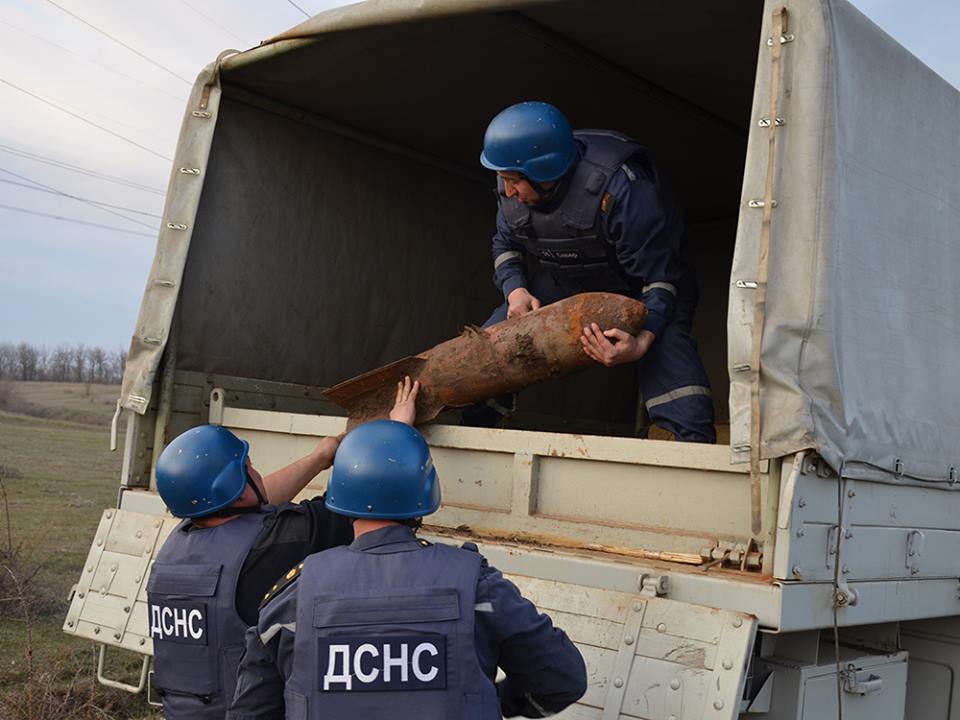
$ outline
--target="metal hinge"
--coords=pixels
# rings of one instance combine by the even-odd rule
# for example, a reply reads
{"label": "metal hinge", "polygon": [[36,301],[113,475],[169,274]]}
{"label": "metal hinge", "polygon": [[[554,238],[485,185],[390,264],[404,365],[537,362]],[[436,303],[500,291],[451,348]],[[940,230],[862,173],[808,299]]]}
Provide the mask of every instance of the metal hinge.
{"label": "metal hinge", "polygon": [[[762,128],[770,127],[771,122],[769,117],[762,117],[758,122],[758,126]],[[774,122],[775,127],[781,127],[785,125],[785,119],[781,117],[777,117]]]}
{"label": "metal hinge", "polygon": [[640,594],[651,597],[658,597],[666,594],[668,590],[668,576],[662,575],[642,574],[638,584]]}
{"label": "metal hinge", "polygon": [[881,691],[883,687],[883,678],[873,673],[869,670],[858,669],[850,665],[842,675],[843,679],[842,688],[844,692],[863,696],[872,693]]}
{"label": "metal hinge", "polygon": [[[759,209],[765,207],[765,201],[761,199],[752,199],[747,202],[749,208]],[[771,208],[775,208],[778,206],[778,202],[775,200],[771,200]]]}
{"label": "metal hinge", "polygon": [[826,555],[825,564],[827,569],[833,569],[835,560],[838,551],[838,544],[845,530],[840,526],[834,525],[828,529],[827,540]]}
{"label": "metal hinge", "polygon": [[738,280],[734,283],[736,287],[742,289],[758,289],[758,284],[756,281],[746,280]]}
{"label": "metal hinge", "polygon": [[[780,36],[779,41],[781,44],[785,44],[791,42],[795,40],[795,35],[791,33],[787,33]],[[773,38],[768,38],[766,41],[766,45],[771,48],[774,44]]]}
{"label": "metal hinge", "polygon": [[714,546],[705,547],[700,550],[701,557],[708,566],[733,566],[738,568],[742,571],[759,571],[762,565],[762,553],[760,548],[752,541],[748,544],[736,543],[725,543],[721,542]]}
{"label": "metal hinge", "polygon": [[855,589],[851,589],[845,580],[840,580],[837,585],[834,592],[833,601],[834,606],[838,608],[851,607],[856,605],[859,599],[859,594]]}

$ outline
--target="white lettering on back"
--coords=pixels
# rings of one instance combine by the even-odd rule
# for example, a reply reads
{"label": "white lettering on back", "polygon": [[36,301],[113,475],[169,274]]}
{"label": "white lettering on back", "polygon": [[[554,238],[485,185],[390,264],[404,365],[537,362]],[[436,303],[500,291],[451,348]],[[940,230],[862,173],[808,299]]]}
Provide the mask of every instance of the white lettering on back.
{"label": "white lettering on back", "polygon": [[[329,647],[327,670],[323,680],[323,690],[326,691],[330,690],[330,686],[335,683],[342,684],[345,686],[345,690],[352,690],[352,677],[349,671],[350,669],[350,645],[336,645],[332,644]],[[334,673],[338,656],[342,659],[342,672],[339,674]]]}
{"label": "white lettering on back", "polygon": [[158,637],[162,638],[162,630],[160,616],[160,606],[156,605],[150,605],[150,612],[151,617],[150,626],[150,637]]}
{"label": "white lettering on back", "polygon": [[405,683],[408,682],[408,645],[405,643],[398,643],[400,654],[396,658],[391,656],[391,643],[385,643],[383,649],[384,681],[388,683],[391,682],[391,670],[395,667],[400,669],[401,673],[401,682]]}
{"label": "white lettering on back", "polygon": [[172,625],[167,626],[167,618],[174,615],[170,607],[164,606],[161,610],[161,627],[164,635],[170,636],[174,634],[174,629]]}
{"label": "white lettering on back", "polygon": [[417,679],[423,682],[428,682],[437,677],[438,671],[438,667],[431,667],[428,672],[424,672],[420,667],[420,657],[424,652],[428,652],[432,656],[436,657],[440,652],[433,643],[423,642],[416,647],[413,652],[411,662],[414,674]]}
{"label": "white lettering on back", "polygon": [[374,658],[379,657],[380,653],[375,646],[369,643],[364,643],[357,648],[354,655],[353,665],[354,675],[360,682],[367,683],[374,682],[378,677],[380,673],[379,668],[375,667],[368,673],[363,672],[361,663],[363,655],[368,655]]}
{"label": "white lettering on back", "polygon": [[187,611],[183,608],[174,608],[174,634],[176,637],[185,638],[187,637]]}
{"label": "white lettering on back", "polygon": [[202,623],[203,619],[202,613],[198,609],[194,609],[189,612],[188,627],[190,636],[198,640],[202,638],[203,634],[203,628],[202,626],[194,628],[194,621],[195,619]]}

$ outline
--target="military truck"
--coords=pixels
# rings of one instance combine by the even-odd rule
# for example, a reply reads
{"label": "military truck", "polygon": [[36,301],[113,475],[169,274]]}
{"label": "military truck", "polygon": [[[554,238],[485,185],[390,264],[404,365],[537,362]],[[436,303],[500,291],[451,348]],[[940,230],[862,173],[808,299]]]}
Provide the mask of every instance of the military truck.
{"label": "military truck", "polygon": [[[154,491],[153,467],[165,444],[188,427],[219,422],[250,442],[255,463],[267,472],[307,452],[321,435],[341,432],[346,420],[321,392],[341,380],[429,347],[482,320],[501,301],[491,282],[492,178],[477,165],[485,125],[501,108],[523,99],[546,99],[564,110],[576,126],[614,128],[647,145],[681,198],[697,260],[702,295],[695,330],[710,375],[724,444],[708,446],[645,439],[633,372],[598,369],[526,390],[507,428],[460,427],[454,414],[424,428],[442,481],[444,504],[424,532],[439,542],[475,541],[581,648],[589,669],[589,691],[565,718],[698,718],[960,718],[960,484],[960,332],[960,149],[960,95],[844,0],[743,0],[733,3],[608,0],[373,0],[323,13],[247,52],[225,52],[198,75],[184,115],[156,251],[133,338],[120,400],[127,427],[117,506],[104,511],[63,628],[98,644],[101,682],[138,693],[148,684],[151,645],[144,597],[152,558],[175,523]],[[109,649],[141,654],[139,678],[108,677],[103,663]],[[306,492],[323,492],[322,475]]]}

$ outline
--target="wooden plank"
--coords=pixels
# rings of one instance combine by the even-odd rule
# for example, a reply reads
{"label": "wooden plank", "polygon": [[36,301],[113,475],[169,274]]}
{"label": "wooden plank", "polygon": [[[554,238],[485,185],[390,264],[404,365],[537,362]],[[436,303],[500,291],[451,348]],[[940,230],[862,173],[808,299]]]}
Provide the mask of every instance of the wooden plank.
{"label": "wooden plank", "polygon": [[[343,411],[337,406],[324,398],[321,393],[326,389],[319,386],[302,385],[179,370],[175,373],[174,409],[188,410],[189,397],[199,396],[201,404],[195,409],[206,418],[210,392],[217,386],[225,391],[227,404],[235,407],[309,414],[343,415]],[[182,402],[175,398],[182,387],[185,398]]]}

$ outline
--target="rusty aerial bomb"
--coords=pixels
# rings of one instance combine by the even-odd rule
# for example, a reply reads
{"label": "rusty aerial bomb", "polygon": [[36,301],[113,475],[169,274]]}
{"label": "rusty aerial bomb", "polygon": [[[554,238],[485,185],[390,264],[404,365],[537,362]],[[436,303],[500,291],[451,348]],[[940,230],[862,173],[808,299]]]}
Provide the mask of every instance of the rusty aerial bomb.
{"label": "rusty aerial bomb", "polygon": [[414,356],[410,356],[338,384],[323,394],[348,412],[350,427],[375,419],[387,417],[394,403],[397,383],[407,376],[420,381],[421,388],[417,401],[417,423],[430,422],[445,408],[463,407],[518,390],[545,379],[561,377],[588,366],[594,362],[584,351],[580,340],[584,326],[595,323],[605,330],[617,328],[635,335],[642,329],[647,313],[643,303],[623,295],[595,292],[575,295],[520,317],[506,320],[484,330],[468,326],[461,335]]}

